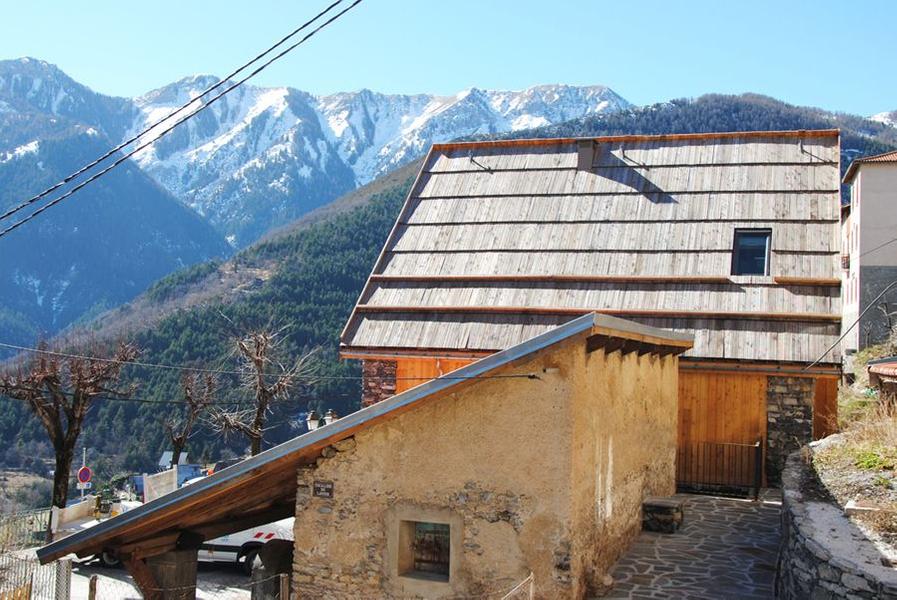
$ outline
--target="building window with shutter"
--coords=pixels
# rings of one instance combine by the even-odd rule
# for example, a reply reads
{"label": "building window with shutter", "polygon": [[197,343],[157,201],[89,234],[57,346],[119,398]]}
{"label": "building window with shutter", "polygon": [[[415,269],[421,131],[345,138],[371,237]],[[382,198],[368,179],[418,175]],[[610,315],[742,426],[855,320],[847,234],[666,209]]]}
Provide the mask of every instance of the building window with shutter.
{"label": "building window with shutter", "polygon": [[735,231],[732,264],[732,275],[769,275],[769,265],[771,229],[739,229]]}

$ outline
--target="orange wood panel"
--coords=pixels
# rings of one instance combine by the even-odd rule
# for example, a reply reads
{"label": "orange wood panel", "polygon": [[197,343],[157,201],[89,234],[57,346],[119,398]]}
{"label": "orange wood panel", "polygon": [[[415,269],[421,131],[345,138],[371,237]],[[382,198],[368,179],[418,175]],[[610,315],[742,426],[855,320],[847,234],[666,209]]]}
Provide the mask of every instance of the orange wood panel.
{"label": "orange wood panel", "polygon": [[815,384],[813,423],[813,439],[819,439],[838,431],[837,412],[838,381],[834,379],[817,378]]}
{"label": "orange wood panel", "polygon": [[401,358],[397,360],[396,377],[396,393],[400,393],[440,376],[445,375],[474,361],[473,359],[420,358]]}
{"label": "orange wood panel", "polygon": [[750,448],[713,444],[751,444],[766,437],[766,375],[690,371],[680,371],[679,382],[678,452],[677,477],[680,481],[701,481],[722,484],[742,485],[750,481],[752,471],[746,461],[752,460]]}

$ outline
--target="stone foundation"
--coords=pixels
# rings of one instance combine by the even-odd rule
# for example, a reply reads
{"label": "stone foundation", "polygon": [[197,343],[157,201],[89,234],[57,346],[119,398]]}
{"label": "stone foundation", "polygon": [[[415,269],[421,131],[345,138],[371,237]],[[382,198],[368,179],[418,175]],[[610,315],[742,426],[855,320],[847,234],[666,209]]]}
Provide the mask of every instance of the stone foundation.
{"label": "stone foundation", "polygon": [[396,361],[378,360],[364,360],[362,366],[363,381],[362,386],[362,406],[366,407],[391,397],[396,394],[396,371],[397,365]]}
{"label": "stone foundation", "polygon": [[897,600],[897,570],[883,566],[876,550],[843,515],[840,507],[824,502],[805,498],[801,488],[806,478],[815,476],[803,460],[799,452],[795,452],[788,460],[783,475],[782,539],[777,567],[776,597],[785,600],[851,600],[868,599]]}
{"label": "stone foundation", "polygon": [[766,463],[767,485],[776,486],[781,482],[781,474],[788,456],[812,440],[813,432],[813,414],[815,383],[814,378],[785,377],[769,376],[767,382],[767,438]]}

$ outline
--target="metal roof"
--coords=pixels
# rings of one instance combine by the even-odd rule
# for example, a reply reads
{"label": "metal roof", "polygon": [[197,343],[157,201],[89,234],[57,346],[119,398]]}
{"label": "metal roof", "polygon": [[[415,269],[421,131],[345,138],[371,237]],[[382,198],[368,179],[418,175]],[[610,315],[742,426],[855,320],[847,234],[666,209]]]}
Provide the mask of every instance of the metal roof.
{"label": "metal roof", "polygon": [[512,347],[342,418],[243,461],[199,481],[97,525],[45,546],[36,552],[43,564],[72,553],[84,556],[96,553],[104,548],[136,548],[151,546],[161,540],[175,544],[179,534],[185,531],[215,537],[248,528],[253,519],[261,524],[280,518],[294,514],[296,470],[300,465],[314,462],[323,448],[377,422],[412,408],[419,403],[453,391],[513,362],[580,334],[591,331],[600,339],[628,339],[666,353],[679,353],[692,345],[692,336],[662,330],[604,315],[589,314],[575,319]]}

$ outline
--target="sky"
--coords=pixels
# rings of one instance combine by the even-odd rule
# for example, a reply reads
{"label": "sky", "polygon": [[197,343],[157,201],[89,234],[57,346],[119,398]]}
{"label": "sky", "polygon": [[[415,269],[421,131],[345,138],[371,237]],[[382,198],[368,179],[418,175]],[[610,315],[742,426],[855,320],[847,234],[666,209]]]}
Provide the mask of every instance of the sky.
{"label": "sky", "polygon": [[[897,82],[893,61],[897,48],[893,25],[897,19],[897,0],[865,0],[852,3],[829,0],[606,1],[602,0],[364,0],[359,6],[252,81],[263,86],[292,86],[318,95],[367,88],[380,92],[454,94],[467,88],[518,89],[541,83],[604,84],[631,102],[640,105],[710,93],[761,93],[792,103],[864,115],[897,109]],[[134,96],[194,73],[225,74],[270,45],[328,4],[331,0],[177,0],[155,0],[148,2],[45,0],[40,1],[0,0],[0,58],[34,57],[54,63],[78,81],[105,95]]]}

